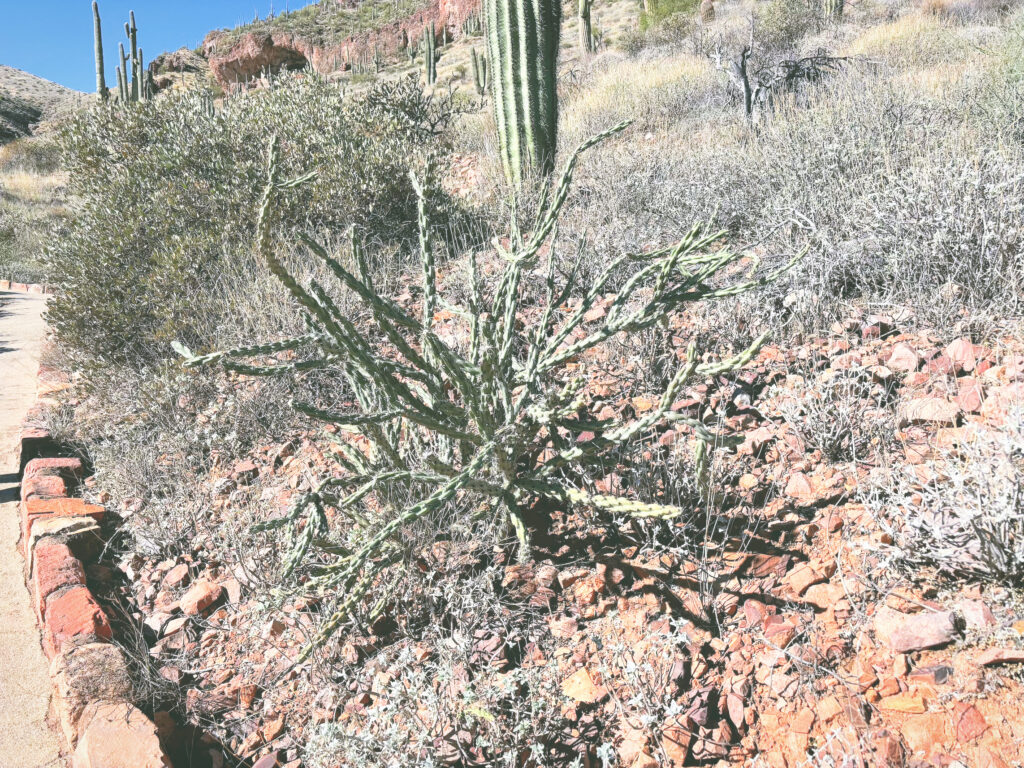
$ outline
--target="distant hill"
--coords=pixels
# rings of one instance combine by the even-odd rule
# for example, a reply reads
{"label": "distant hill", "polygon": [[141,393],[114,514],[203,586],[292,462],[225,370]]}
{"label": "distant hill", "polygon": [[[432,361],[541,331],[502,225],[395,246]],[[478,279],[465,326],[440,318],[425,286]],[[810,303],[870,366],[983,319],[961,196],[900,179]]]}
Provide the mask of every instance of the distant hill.
{"label": "distant hill", "polygon": [[88,94],[70,89],[58,84],[5,65],[0,65],[0,143],[4,143],[29,134],[41,123],[49,122],[84,106],[90,98]]}

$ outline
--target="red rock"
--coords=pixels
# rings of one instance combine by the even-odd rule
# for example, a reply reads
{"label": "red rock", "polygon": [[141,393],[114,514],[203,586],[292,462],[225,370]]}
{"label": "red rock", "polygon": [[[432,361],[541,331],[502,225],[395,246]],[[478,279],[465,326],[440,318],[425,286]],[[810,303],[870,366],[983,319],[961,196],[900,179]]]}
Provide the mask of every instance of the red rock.
{"label": "red rock", "polygon": [[164,577],[162,584],[163,589],[171,589],[185,586],[189,583],[190,577],[188,563],[180,563],[171,568]]}
{"label": "red rock", "polygon": [[912,615],[901,614],[888,608],[884,607],[877,610],[874,622],[874,630],[877,636],[889,645],[896,652],[903,653],[941,646],[951,642],[957,635],[956,619],[951,611],[921,613]]}
{"label": "red rock", "polygon": [[974,345],[967,336],[955,340],[948,345],[945,350],[945,355],[952,361],[956,371],[969,373],[975,369],[978,359]]}
{"label": "red rock", "polygon": [[923,370],[934,375],[947,376],[955,372],[955,367],[954,363],[947,355],[941,354],[929,360],[925,365]]}
{"label": "red rock", "polygon": [[810,586],[824,581],[824,577],[818,573],[808,563],[800,563],[788,572],[784,580],[798,596],[803,595]]}
{"label": "red rock", "polygon": [[672,768],[681,768],[685,765],[690,746],[694,738],[695,725],[685,716],[676,716],[666,721],[661,730],[661,745]]}
{"label": "red rock", "polygon": [[274,751],[262,757],[253,764],[253,768],[277,768],[280,764],[278,751]]}
{"label": "red rock", "polygon": [[600,701],[607,695],[607,691],[602,687],[595,684],[587,668],[581,668],[561,682],[561,689],[564,695],[578,702],[591,704]]}
{"label": "red rock", "polygon": [[915,424],[926,424],[930,423],[955,425],[961,413],[960,406],[943,398],[933,397],[924,397],[904,402],[899,409],[899,425],[903,427]]}
{"label": "red rock", "polygon": [[824,723],[828,723],[840,714],[843,710],[842,706],[835,696],[828,696],[818,701],[816,708],[817,719]]}
{"label": "red rock", "polygon": [[961,744],[975,740],[990,727],[980,712],[974,705],[963,702],[958,702],[954,705],[953,718],[957,740]]}
{"label": "red rock", "polygon": [[80,562],[65,544],[50,538],[40,541],[34,551],[32,581],[37,613],[41,618],[45,616],[46,599],[59,590],[75,586],[84,586],[86,582],[84,570]]}
{"label": "red rock", "polygon": [[928,713],[909,716],[901,726],[901,733],[910,751],[914,754],[929,756],[937,749],[943,748],[949,744],[948,727],[948,716],[944,713]]}
{"label": "red rock", "polygon": [[976,663],[981,666],[989,666],[998,664],[1013,663],[1024,663],[1024,649],[1012,648],[991,648],[982,652],[976,659]]}
{"label": "red rock", "polygon": [[982,384],[976,379],[971,377],[967,377],[960,380],[958,384],[958,392],[956,398],[956,404],[966,412],[971,413],[976,413],[981,411],[984,401],[984,390]]}
{"label": "red rock", "polygon": [[90,643],[82,645],[70,645],[54,658],[50,668],[50,675],[54,685],[54,695],[51,700],[53,709],[59,722],[67,744],[73,749],[80,735],[80,721],[87,706],[94,701],[125,701],[133,696],[133,686],[127,663],[123,653],[117,646],[109,643]]}
{"label": "red rock", "polygon": [[259,474],[259,468],[252,460],[244,460],[235,464],[232,473],[237,480],[247,482],[254,480]]}
{"label": "red rock", "polygon": [[803,709],[790,721],[789,726],[790,730],[796,733],[803,734],[809,734],[814,724],[816,717],[814,712],[810,709]]}
{"label": "red rock", "polygon": [[890,677],[882,681],[878,687],[878,694],[883,697],[892,696],[898,694],[901,690],[899,682],[896,678]]}
{"label": "red rock", "polygon": [[913,670],[908,677],[908,682],[913,683],[924,683],[931,686],[944,685],[948,683],[954,674],[954,668],[946,665],[931,665]]}
{"label": "red rock", "polygon": [[67,640],[99,638],[108,640],[112,638],[112,631],[106,616],[86,586],[78,586],[51,596],[47,602],[45,609],[45,647],[48,657],[53,658]]}
{"label": "red rock", "polygon": [[187,615],[193,615],[201,613],[218,601],[224,593],[223,586],[207,580],[199,580],[192,585],[179,601],[180,609]]}
{"label": "red rock", "polygon": [[963,617],[966,628],[972,630],[984,630],[996,625],[996,620],[986,603],[980,600],[962,599],[955,606],[958,613]]}
{"label": "red rock", "polygon": [[884,711],[908,713],[924,713],[926,710],[926,705],[922,696],[918,694],[902,693],[881,699],[877,706]]}
{"label": "red rock", "polygon": [[892,370],[903,372],[913,372],[917,370],[920,364],[920,358],[916,351],[907,344],[902,342],[895,345],[886,363],[886,367]]}
{"label": "red rock", "polygon": [[813,606],[819,610],[824,611],[836,606],[837,603],[845,597],[845,589],[840,585],[826,582],[813,585],[806,591],[803,597],[805,602]]}
{"label": "red rock", "polygon": [[82,718],[84,728],[72,759],[72,768],[172,768],[172,764],[162,751],[155,724],[139,710],[127,703],[115,704],[90,704]]}
{"label": "red rock", "polygon": [[785,488],[785,494],[790,497],[802,501],[814,499],[814,489],[812,484],[807,475],[801,472],[797,472],[790,477]]}

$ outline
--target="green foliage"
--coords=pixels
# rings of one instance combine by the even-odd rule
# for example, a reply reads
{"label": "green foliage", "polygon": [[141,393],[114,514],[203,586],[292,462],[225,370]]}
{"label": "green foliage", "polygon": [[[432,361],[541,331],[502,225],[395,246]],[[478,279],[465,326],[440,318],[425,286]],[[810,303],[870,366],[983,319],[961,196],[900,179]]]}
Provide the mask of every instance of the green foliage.
{"label": "green foliage", "polygon": [[557,144],[558,111],[557,72],[562,10],[560,0],[484,0],[484,13],[486,21],[487,58],[492,68],[491,76],[495,118],[503,166],[508,182],[516,187],[531,174],[548,175],[553,171]]}
{"label": "green foliage", "polygon": [[[278,213],[281,227],[304,225],[331,232],[357,226],[367,237],[393,244],[416,240],[417,201],[407,173],[445,149],[438,133],[450,114],[445,104],[426,98],[413,78],[381,83],[353,98],[344,97],[340,88],[314,76],[282,79],[269,89],[240,95],[217,110],[208,94],[172,95],[125,111],[99,107],[72,120],[61,134],[63,156],[77,204],[75,223],[68,236],[55,242],[49,258],[61,292],[50,305],[50,320],[60,339],[70,348],[118,362],[145,361],[159,355],[155,340],[180,337],[202,349],[224,316],[210,289],[231,263],[247,260],[263,172],[262,147],[271,133],[285,137],[280,161],[284,170],[311,165],[319,170],[318,179],[290,198]],[[427,195],[440,206],[443,193],[432,188]]]}
{"label": "green foliage", "polygon": [[[562,277],[553,240],[579,156],[590,146],[627,127],[624,123],[584,143],[573,155],[556,187],[543,196],[532,232],[523,232],[514,224],[508,247],[496,245],[501,264],[496,281],[484,279],[475,252],[469,259],[469,297],[463,304],[439,291],[429,207],[422,193],[419,198],[419,236],[423,283],[421,310],[415,317],[376,290],[360,240],[353,238],[349,269],[308,234],[300,239],[357,301],[366,324],[358,327],[317,281],[305,287],[279,256],[271,225],[278,205],[311,181],[311,175],[283,182],[276,139],[270,147],[266,185],[257,222],[258,251],[268,266],[306,313],[308,333],[291,339],[198,356],[176,344],[189,366],[216,364],[247,375],[270,376],[328,371],[345,384],[341,407],[293,402],[298,411],[360,439],[335,441],[344,474],[332,476],[296,500],[290,514],[261,525],[262,530],[285,530],[293,545],[284,563],[285,578],[300,573],[304,590],[343,597],[338,608],[300,660],[331,635],[375,585],[382,573],[405,556],[403,536],[411,526],[441,520],[449,507],[459,502],[505,523],[518,536],[520,558],[529,557],[528,511],[541,502],[589,507],[614,516],[669,518],[683,513],[679,507],[592,492],[580,481],[601,467],[613,453],[666,423],[687,424],[698,438],[698,467],[706,467],[708,444],[728,442],[702,422],[671,410],[682,388],[691,378],[725,374],[749,362],[764,340],[764,335],[732,359],[701,363],[693,343],[655,406],[633,422],[599,419],[588,412],[583,359],[617,338],[655,326],[688,304],[744,293],[777,277],[789,264],[762,278],[715,281],[741,255],[712,247],[719,237],[695,227],[676,244],[645,253],[621,255],[584,289],[577,285],[577,268]],[[606,315],[594,323],[587,314],[624,274]],[[461,319],[460,332],[436,329],[436,313],[443,309]],[[563,309],[566,298],[582,291],[582,301],[572,312]],[[346,531],[330,530],[330,518],[349,521]],[[314,549],[320,553],[308,571],[305,562]]]}
{"label": "green foliage", "polygon": [[651,8],[640,13],[639,28],[641,32],[646,32],[664,23],[670,18],[679,14],[688,14],[692,16],[699,4],[699,0],[659,0],[655,3],[651,3]]}

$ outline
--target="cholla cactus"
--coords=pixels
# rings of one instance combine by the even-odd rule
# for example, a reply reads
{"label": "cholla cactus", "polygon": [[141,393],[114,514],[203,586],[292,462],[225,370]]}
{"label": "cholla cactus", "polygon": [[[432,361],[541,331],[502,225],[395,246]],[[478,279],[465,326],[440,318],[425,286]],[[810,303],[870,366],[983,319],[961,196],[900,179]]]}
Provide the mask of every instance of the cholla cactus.
{"label": "cholla cactus", "polygon": [[[423,288],[422,313],[411,315],[376,290],[358,238],[351,243],[355,275],[308,235],[300,238],[365,308],[375,328],[358,329],[320,284],[301,285],[275,253],[270,224],[275,196],[304,180],[279,181],[276,139],[269,151],[268,177],[257,226],[258,253],[305,311],[310,332],[294,339],[198,356],[177,345],[188,366],[218,363],[243,374],[266,375],[328,369],[344,377],[356,406],[341,412],[308,403],[293,403],[300,412],[359,436],[367,451],[338,439],[343,475],[329,478],[298,498],[288,516],[262,525],[264,530],[286,528],[293,544],[283,567],[288,575],[317,547],[334,559],[328,566],[320,563],[302,584],[316,594],[343,594],[343,601],[302,657],[327,639],[403,552],[401,537],[414,522],[437,515],[453,501],[480,498],[489,514],[503,517],[518,539],[521,558],[528,557],[530,539],[523,513],[539,500],[586,506],[617,515],[670,519],[684,510],[652,501],[591,493],[580,486],[579,478],[600,467],[611,453],[667,423],[686,424],[693,429],[704,457],[709,443],[723,441],[708,425],[671,410],[683,386],[691,379],[731,372],[753,358],[764,337],[733,358],[701,364],[693,344],[655,407],[634,421],[623,423],[586,416],[585,378],[577,361],[616,336],[651,327],[685,304],[746,292],[781,273],[712,288],[712,278],[738,258],[737,254],[712,247],[720,235],[704,235],[698,226],[673,245],[643,254],[627,254],[615,259],[589,287],[581,288],[582,302],[568,314],[561,307],[575,289],[575,272],[560,286],[551,242],[580,154],[595,143],[626,128],[625,123],[583,144],[571,157],[553,194],[545,196],[533,232],[513,231],[508,248],[496,246],[505,266],[494,290],[486,291],[474,256],[470,261],[468,306],[458,307],[439,296],[430,222],[421,186],[417,183]],[[523,327],[524,278],[539,268],[547,275],[539,320]],[[464,319],[462,341],[444,341],[435,330],[435,315],[442,305]],[[589,324],[585,316],[630,266],[632,270],[602,320]],[[352,522],[344,543],[328,542],[328,508]],[[251,360],[291,350],[296,359],[257,364]],[[387,510],[388,500],[412,497],[416,502]],[[421,445],[430,445],[429,458],[416,459]],[[583,432],[595,435],[586,442],[576,440]]]}
{"label": "cholla cactus", "polygon": [[704,23],[709,23],[715,20],[716,13],[714,4],[714,0],[702,0],[699,8],[701,19]]}

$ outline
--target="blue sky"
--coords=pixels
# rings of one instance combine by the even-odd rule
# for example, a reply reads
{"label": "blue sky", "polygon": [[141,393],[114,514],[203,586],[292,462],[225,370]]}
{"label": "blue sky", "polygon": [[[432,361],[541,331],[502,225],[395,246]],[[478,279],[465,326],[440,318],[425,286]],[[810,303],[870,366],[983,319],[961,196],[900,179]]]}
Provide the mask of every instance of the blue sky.
{"label": "blue sky", "polygon": [[[95,88],[91,0],[0,0],[0,62],[75,89],[92,92]],[[196,47],[208,31],[251,21],[256,11],[264,18],[272,7],[270,0],[100,0],[100,12],[103,24],[106,75],[109,87],[116,83],[117,43],[125,39],[123,27],[130,10],[134,10],[139,31],[139,42],[147,62],[163,51],[174,50],[182,46]],[[275,0],[274,12],[283,12],[287,1],[292,10],[309,4],[308,0]]]}

